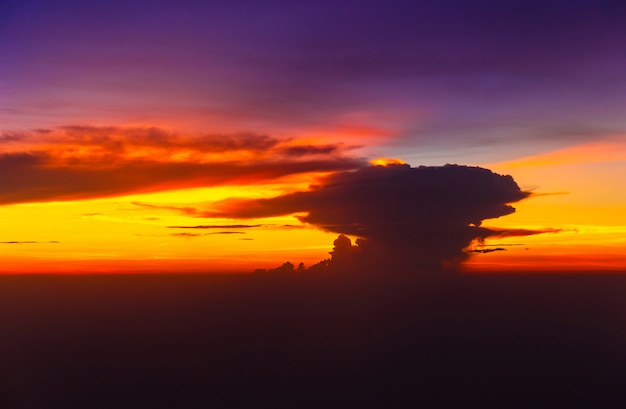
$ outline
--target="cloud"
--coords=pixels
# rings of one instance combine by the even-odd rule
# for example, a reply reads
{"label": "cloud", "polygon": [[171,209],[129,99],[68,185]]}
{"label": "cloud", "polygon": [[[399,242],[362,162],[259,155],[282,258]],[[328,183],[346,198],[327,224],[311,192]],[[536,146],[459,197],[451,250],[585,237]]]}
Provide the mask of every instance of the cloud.
{"label": "cloud", "polygon": [[502,176],[483,168],[454,165],[435,167],[424,166],[413,168],[408,165],[365,166],[354,172],[339,172],[328,177],[319,185],[306,192],[297,192],[268,199],[246,200],[226,200],[216,204],[216,210],[206,212],[216,217],[251,218],[277,216],[301,212],[310,212],[300,220],[335,232],[356,235],[373,230],[383,230],[389,225],[394,230],[407,224],[427,227],[440,224],[442,218],[446,218],[446,224],[480,225],[483,219],[494,218],[513,213],[515,209],[508,204],[528,197],[529,193],[521,191],[511,176]]}
{"label": "cloud", "polygon": [[[158,205],[147,203],[139,202],[134,200],[131,204],[142,207],[159,210],[169,210],[178,212],[183,214],[192,216],[196,216],[202,212],[202,211],[194,207],[188,206],[178,206],[162,205]],[[173,229],[177,226],[172,226]]]}
{"label": "cloud", "polygon": [[45,241],[43,242],[39,241],[2,241],[0,244],[6,244],[10,245],[15,244],[57,244],[61,242],[57,241]]}
{"label": "cloud", "polygon": [[311,145],[302,145],[300,146],[293,146],[282,148],[281,152],[290,156],[294,156],[321,155],[325,155],[332,154],[338,152],[340,145],[323,145],[319,146]]}
{"label": "cloud", "polygon": [[179,237],[183,237],[188,238],[201,236],[201,234],[184,232],[180,232],[178,233],[174,233],[170,234],[170,236]]}
{"label": "cloud", "polygon": [[133,148],[139,147],[144,149],[149,148],[162,151],[175,151],[186,150],[204,153],[221,153],[239,151],[248,151],[265,152],[281,144],[282,140],[267,135],[250,133],[216,134],[207,134],[196,136],[188,136],[156,127],[136,128],[104,127],[76,126],[65,126],[58,129],[46,138],[52,144],[58,143],[97,147],[105,151],[115,152],[128,151],[133,154]]}
{"label": "cloud", "polygon": [[501,238],[514,237],[527,236],[548,233],[558,233],[563,231],[563,229],[552,228],[536,229],[499,229],[489,228],[489,237],[496,237]]}
{"label": "cloud", "polygon": [[231,225],[204,225],[182,226],[167,226],[167,228],[178,229],[234,229],[253,228],[262,227],[263,225],[258,224],[254,225],[236,224]]}
{"label": "cloud", "polygon": [[438,270],[456,265],[467,258],[466,248],[475,240],[483,240],[488,237],[536,234],[544,231],[516,230],[497,230],[481,227],[482,221],[510,214],[516,211],[510,204],[529,197],[529,193],[521,190],[511,176],[503,176],[484,168],[453,165],[413,168],[408,165],[396,164],[387,166],[369,166],[353,171],[335,173],[309,191],[292,193],[268,199],[246,200],[227,200],[216,204],[206,215],[214,217],[255,218],[300,213],[307,213],[298,217],[301,221],[331,232],[359,237],[354,253],[360,267],[373,266],[377,268]]}
{"label": "cloud", "polygon": [[[304,146],[299,153],[296,141],[249,134],[183,136],[155,128],[140,129],[81,127],[66,127],[50,132],[43,133],[35,131],[21,137],[20,144],[0,153],[0,174],[12,176],[0,185],[0,204],[73,200],[177,189],[232,184],[244,185],[276,180],[289,175],[354,169],[364,165],[362,160],[345,156],[343,145]],[[304,155],[306,151],[315,151],[315,155]]]}
{"label": "cloud", "polygon": [[188,238],[204,236],[213,235],[242,235],[246,234],[245,232],[231,231],[219,231],[221,232],[217,232],[203,233],[204,234],[198,233],[182,232],[174,233],[170,234],[170,236],[177,237],[181,237]]}
{"label": "cloud", "polygon": [[1,133],[0,136],[0,144],[5,144],[17,142],[22,140],[25,137],[20,133]]}
{"label": "cloud", "polygon": [[498,247],[494,248],[490,248],[478,249],[474,249],[468,250],[468,252],[475,253],[489,253],[499,251],[505,251],[508,249],[501,247]]}

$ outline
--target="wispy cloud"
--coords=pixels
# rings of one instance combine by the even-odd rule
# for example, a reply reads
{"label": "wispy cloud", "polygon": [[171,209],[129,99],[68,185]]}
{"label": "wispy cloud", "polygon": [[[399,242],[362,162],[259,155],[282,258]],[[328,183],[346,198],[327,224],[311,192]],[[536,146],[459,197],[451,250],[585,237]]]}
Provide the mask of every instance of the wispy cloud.
{"label": "wispy cloud", "polygon": [[58,244],[61,242],[57,241],[1,241],[0,244],[5,244],[9,245],[18,244]]}
{"label": "wispy cloud", "polygon": [[252,228],[256,228],[264,226],[260,224],[253,225],[237,224],[231,225],[204,225],[182,226],[167,226],[168,228],[177,229],[239,229]]}
{"label": "wispy cloud", "polygon": [[504,238],[513,237],[519,237],[535,235],[539,234],[552,233],[559,233],[564,231],[563,229],[557,228],[529,229],[505,229],[489,228],[490,233],[490,237]]}
{"label": "wispy cloud", "polygon": [[473,253],[488,253],[500,251],[505,251],[508,249],[501,247],[497,247],[495,248],[487,248],[475,249],[467,250],[468,252]]}
{"label": "wispy cloud", "polygon": [[170,236],[177,237],[183,237],[188,238],[204,236],[215,235],[242,235],[246,234],[245,232],[233,231],[218,231],[220,232],[200,233],[181,232],[175,233],[171,233]]}
{"label": "wispy cloud", "polygon": [[184,232],[180,232],[178,233],[174,233],[170,234],[170,236],[179,237],[189,238],[194,237],[202,236],[202,234],[192,233]]}

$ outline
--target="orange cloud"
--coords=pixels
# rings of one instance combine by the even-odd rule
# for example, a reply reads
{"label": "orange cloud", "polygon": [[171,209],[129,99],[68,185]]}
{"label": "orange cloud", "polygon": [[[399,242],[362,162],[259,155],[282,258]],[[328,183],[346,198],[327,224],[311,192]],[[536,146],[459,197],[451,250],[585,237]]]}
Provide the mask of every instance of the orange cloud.
{"label": "orange cloud", "polygon": [[156,128],[128,129],[124,128],[67,127],[56,130],[41,130],[25,133],[3,135],[4,152],[0,156],[0,173],[12,177],[0,187],[0,204],[71,200],[160,191],[175,189],[233,184],[252,184],[269,181],[296,174],[354,169],[363,165],[363,161],[348,156],[346,152],[349,148],[341,144],[299,144],[295,141],[250,134],[183,136]]}

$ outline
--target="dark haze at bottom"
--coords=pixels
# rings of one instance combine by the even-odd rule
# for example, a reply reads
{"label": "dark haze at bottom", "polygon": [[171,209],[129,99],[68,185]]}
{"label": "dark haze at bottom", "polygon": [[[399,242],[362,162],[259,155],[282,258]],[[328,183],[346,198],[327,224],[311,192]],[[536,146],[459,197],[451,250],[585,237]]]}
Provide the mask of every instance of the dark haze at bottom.
{"label": "dark haze at bottom", "polygon": [[0,276],[1,369],[0,408],[168,408],[385,407],[470,405],[480,407],[552,407],[570,404],[599,407],[618,407],[626,369],[626,276],[593,274],[405,275],[391,273],[367,276],[331,274],[271,275],[119,275],[53,276]]}

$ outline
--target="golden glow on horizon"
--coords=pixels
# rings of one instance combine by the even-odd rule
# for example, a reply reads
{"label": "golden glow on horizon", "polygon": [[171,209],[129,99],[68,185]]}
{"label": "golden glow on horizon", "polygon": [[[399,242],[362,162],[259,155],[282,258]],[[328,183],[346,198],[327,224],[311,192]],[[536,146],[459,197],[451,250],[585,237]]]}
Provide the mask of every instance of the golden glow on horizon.
{"label": "golden glow on horizon", "polygon": [[380,166],[399,165],[405,164],[407,163],[402,160],[397,158],[379,158],[368,161],[370,164],[376,166]]}
{"label": "golden glow on horizon", "polygon": [[[308,265],[327,257],[335,235],[304,226],[294,217],[280,217],[257,220],[208,219],[194,218],[165,209],[146,209],[119,198],[80,202],[12,205],[0,208],[0,216],[4,221],[4,234],[0,235],[0,242],[15,242],[0,245],[0,256],[4,260],[0,268],[1,273],[26,272],[65,272],[140,271],[154,270],[158,272],[177,271],[251,271],[255,268],[274,267],[288,260],[294,263],[304,262]],[[168,226],[212,226],[220,228],[172,228]],[[259,226],[255,227],[227,227],[232,225]]]}
{"label": "golden glow on horizon", "polygon": [[[250,180],[247,185],[232,184],[207,188],[187,188],[174,184],[159,192],[130,194],[113,198],[7,205],[0,207],[3,230],[0,234],[1,273],[26,272],[162,272],[251,271],[256,268],[274,267],[286,262],[312,264],[327,257],[336,234],[323,232],[301,223],[293,216],[251,220],[215,219],[198,217],[203,209],[209,211],[213,203],[232,198],[264,198],[307,189],[329,172],[310,172],[276,178],[269,182]],[[502,246],[508,250],[482,254],[473,254],[466,266],[467,271],[489,271],[626,270],[626,189],[621,188],[626,177],[626,142],[614,139],[608,142],[583,145],[509,162],[482,165],[500,174],[511,174],[523,189],[535,192],[530,198],[515,204],[518,212],[501,218],[484,221],[485,226],[506,229],[562,229],[555,233],[487,240],[486,246]],[[114,151],[114,147],[102,148],[94,141],[84,145],[69,140],[62,143],[39,145],[33,140],[28,147],[54,151],[61,162],[77,158],[103,157]],[[199,152],[193,139],[168,139],[176,148],[158,160],[183,162]],[[164,146],[125,142],[128,157],[153,156],[167,150]],[[280,141],[280,147],[308,149],[312,146],[325,150],[324,137]],[[398,158],[378,158],[369,162],[375,166],[406,163]],[[26,145],[20,141],[7,143],[8,151],[22,151]],[[169,226],[223,226],[182,229]],[[260,226],[254,227],[223,227],[233,225]]]}
{"label": "golden glow on horizon", "polygon": [[516,212],[503,218],[485,221],[485,225],[501,228],[523,228],[528,229],[559,228],[562,232],[507,239],[490,239],[487,243],[497,246],[501,244],[521,244],[517,246],[506,247],[507,251],[501,251],[473,256],[466,266],[469,271],[494,271],[498,269],[516,271],[554,271],[561,270],[584,271],[626,271],[626,190],[622,188],[626,175],[626,141],[621,137],[603,142],[596,142],[572,147],[508,162],[483,165],[499,173],[511,174],[522,188],[538,193],[523,201],[515,204]]}

